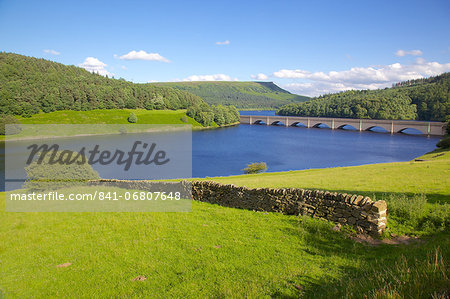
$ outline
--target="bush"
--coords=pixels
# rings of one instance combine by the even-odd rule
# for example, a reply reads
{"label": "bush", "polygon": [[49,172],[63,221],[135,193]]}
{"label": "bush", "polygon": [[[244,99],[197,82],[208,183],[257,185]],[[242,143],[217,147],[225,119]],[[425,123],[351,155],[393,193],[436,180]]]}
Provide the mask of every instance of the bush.
{"label": "bush", "polygon": [[438,147],[444,149],[450,148],[450,137],[446,137],[442,139],[435,145]]}
{"label": "bush", "polygon": [[[19,133],[22,129],[21,124],[20,126],[20,121],[15,118],[14,116],[10,115],[0,115],[0,135],[6,135],[6,133],[9,135],[14,135]],[[6,131],[6,125],[12,125],[8,127],[8,132],[7,132]]]}
{"label": "bush", "polygon": [[[25,188],[34,191],[56,190],[60,188],[78,186],[84,185],[89,180],[98,179],[100,178],[98,174],[87,161],[87,157],[83,159],[81,155],[73,162],[69,164],[50,163],[53,152],[48,152],[44,157],[41,163],[38,163],[39,157],[29,165],[25,169],[27,176],[27,180],[24,185]],[[79,153],[64,150],[66,151],[57,151],[54,158],[56,160],[60,159],[64,160],[71,154],[71,159],[74,159]]]}
{"label": "bush", "polygon": [[264,162],[260,162],[258,163],[254,163],[248,164],[246,168],[243,169],[243,171],[247,174],[253,174],[262,172],[266,170],[267,170],[267,164]]}
{"label": "bush", "polygon": [[130,113],[130,114],[127,120],[128,120],[129,123],[136,123],[138,120],[137,116],[133,113]]}
{"label": "bush", "polygon": [[180,120],[185,123],[188,123],[188,119],[187,116],[183,116]]}

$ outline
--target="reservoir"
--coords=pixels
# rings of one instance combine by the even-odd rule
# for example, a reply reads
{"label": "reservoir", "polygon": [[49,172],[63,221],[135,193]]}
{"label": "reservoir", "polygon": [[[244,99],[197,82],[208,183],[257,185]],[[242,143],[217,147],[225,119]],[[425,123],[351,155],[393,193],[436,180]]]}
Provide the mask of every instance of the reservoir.
{"label": "reservoir", "polygon": [[[440,139],[436,137],[426,137],[421,135],[395,134],[346,130],[333,130],[322,128],[311,128],[256,125],[239,125],[231,127],[210,130],[192,131],[192,177],[207,177],[236,175],[243,174],[242,170],[247,164],[255,162],[266,162],[268,167],[267,171],[271,172],[349,166],[389,162],[408,161],[435,149],[435,145]],[[99,142],[106,142],[110,144],[116,142],[123,142],[119,139],[125,137],[118,135],[111,135],[99,137]],[[4,149],[2,146],[0,154],[2,189],[4,188]],[[101,166],[93,165],[102,178],[115,178],[113,174],[103,172]],[[252,112],[246,111],[242,114],[259,113],[274,113],[271,111]],[[79,142],[83,142],[83,137],[76,137]]]}

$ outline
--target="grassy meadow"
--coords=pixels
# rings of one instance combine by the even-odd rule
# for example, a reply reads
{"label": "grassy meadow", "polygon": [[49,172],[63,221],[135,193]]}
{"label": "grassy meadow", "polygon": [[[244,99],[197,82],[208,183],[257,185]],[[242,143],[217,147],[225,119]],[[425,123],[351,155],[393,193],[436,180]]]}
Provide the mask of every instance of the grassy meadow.
{"label": "grassy meadow", "polygon": [[[131,112],[137,116],[138,120],[137,124],[190,124],[193,126],[202,126],[197,122],[186,115],[186,110],[156,110],[134,109],[98,109],[100,110],[80,111],[76,111],[66,110],[47,113],[42,113],[36,114],[29,118],[18,117],[21,123],[26,124],[128,124],[127,119]],[[180,119],[186,117],[187,121],[186,123]]]}
{"label": "grassy meadow", "polygon": [[211,180],[226,184],[244,185],[251,188],[262,187],[280,188],[291,187],[309,189],[320,189],[339,192],[354,193],[370,196],[380,199],[386,194],[405,194],[409,195],[422,194],[426,196],[430,202],[450,203],[450,152],[446,150],[436,150],[412,161],[406,162],[383,163],[358,166],[317,169],[284,172],[222,177],[216,177]]}
{"label": "grassy meadow", "polygon": [[[118,133],[121,124],[133,125],[128,122],[129,113],[134,113],[138,119],[135,125],[155,125],[155,128],[161,128],[157,125],[191,125],[193,130],[206,129],[202,125],[192,118],[186,115],[186,110],[156,110],[134,109],[98,109],[100,110],[80,111],[65,110],[47,113],[40,113],[26,118],[18,116],[17,118],[21,123],[26,125],[41,124],[53,125],[56,124],[82,124],[86,125],[91,124],[100,125],[104,124],[113,125],[108,131],[107,127],[102,128],[99,126],[89,128],[89,134],[101,134]],[[67,128],[59,128],[63,131],[58,132],[58,127],[54,127],[51,131],[47,132],[23,131],[17,135],[11,135],[8,139],[17,139],[33,137],[50,134],[53,136],[71,136],[80,134],[80,129],[74,128],[74,132],[66,131]],[[146,128],[143,126],[136,126],[136,132]],[[0,134],[0,141],[5,140],[5,136]],[[214,123],[212,127],[218,127]]]}
{"label": "grassy meadow", "polygon": [[[4,192],[0,197],[0,260],[2,272],[0,279],[0,291],[6,297],[151,297],[156,298],[179,297],[284,297],[325,298],[336,297],[359,298],[400,298],[425,297],[444,298],[449,290],[449,272],[450,242],[448,225],[430,230],[411,224],[426,216],[448,217],[450,213],[445,211],[450,194],[448,181],[450,153],[441,151],[428,154],[420,158],[429,161],[382,164],[340,168],[240,176],[212,179],[219,182],[256,187],[299,187],[360,193],[388,199],[388,226],[399,232],[403,229],[406,233],[420,235],[421,239],[410,244],[373,246],[357,243],[347,236],[353,232],[345,226],[342,231],[332,231],[333,223],[312,218],[234,209],[193,201],[191,213],[4,213]],[[409,209],[411,201],[420,204]]]}

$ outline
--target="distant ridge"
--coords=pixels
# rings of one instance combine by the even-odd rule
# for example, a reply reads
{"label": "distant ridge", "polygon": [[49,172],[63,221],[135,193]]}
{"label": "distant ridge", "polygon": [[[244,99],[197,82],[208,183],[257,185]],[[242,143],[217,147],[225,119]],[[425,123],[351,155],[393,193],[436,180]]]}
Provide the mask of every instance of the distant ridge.
{"label": "distant ridge", "polygon": [[323,117],[360,118],[377,119],[394,119],[417,120],[448,121],[450,118],[450,73],[444,73],[440,75],[431,77],[405,81],[394,84],[392,88],[379,89],[375,90],[353,90],[337,93],[324,95],[314,98],[309,101],[304,103],[290,104],[283,106],[277,113],[281,115]]}
{"label": "distant ridge", "polygon": [[293,94],[271,82],[214,81],[190,81],[188,82],[172,82],[150,83],[150,84],[163,87],[171,87],[179,90],[186,91],[199,96],[209,104],[218,105],[233,105],[240,109],[276,109],[286,104],[303,102],[309,100],[309,97]]}
{"label": "distant ridge", "polygon": [[199,97],[190,93],[172,88],[156,86],[145,84],[137,84],[120,79],[113,79],[89,72],[82,68],[71,65],[67,65],[47,60],[11,53],[0,52],[0,114],[20,115],[28,117],[40,112],[51,112],[59,110],[75,110],[84,111],[98,109],[132,109],[141,108],[149,110],[178,109],[186,109],[192,106],[204,104],[203,100]]}

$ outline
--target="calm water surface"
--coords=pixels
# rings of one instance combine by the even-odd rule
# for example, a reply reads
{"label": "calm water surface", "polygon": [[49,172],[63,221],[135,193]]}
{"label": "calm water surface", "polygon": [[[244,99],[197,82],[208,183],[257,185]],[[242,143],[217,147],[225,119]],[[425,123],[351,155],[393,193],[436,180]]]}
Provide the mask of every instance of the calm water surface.
{"label": "calm water surface", "polygon": [[[403,134],[389,134],[313,128],[309,129],[305,128],[257,125],[241,125],[233,127],[192,132],[192,159],[193,166],[192,177],[223,176],[242,174],[242,170],[248,163],[257,162],[267,162],[269,172],[360,165],[374,163],[401,161],[407,161],[434,149],[440,138],[407,135]],[[113,143],[120,137],[116,135],[99,137],[100,142]],[[0,153],[2,186],[4,181],[4,148]],[[114,178],[112,174],[104,172],[95,164],[94,167],[103,178]]]}
{"label": "calm water surface", "polygon": [[240,125],[235,127],[208,131],[193,132],[193,177],[230,175],[243,173],[241,169],[251,162],[267,162],[269,172],[359,165],[384,162],[407,161],[434,149],[439,138],[397,134],[392,135],[383,133],[336,130],[313,128],[309,129],[292,127],[256,125]]}

